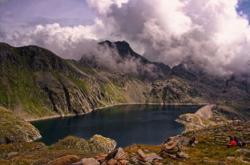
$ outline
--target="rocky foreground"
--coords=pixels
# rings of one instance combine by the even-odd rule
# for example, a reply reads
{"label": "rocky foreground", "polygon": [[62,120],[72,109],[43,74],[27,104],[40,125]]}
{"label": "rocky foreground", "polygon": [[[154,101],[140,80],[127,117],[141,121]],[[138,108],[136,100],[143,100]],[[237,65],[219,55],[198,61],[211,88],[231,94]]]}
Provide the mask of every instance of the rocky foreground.
{"label": "rocky foreground", "polygon": [[[175,164],[188,165],[192,164],[225,165],[246,165],[250,164],[250,131],[249,126],[250,122],[237,122],[237,121],[226,125],[205,129],[198,131],[186,133],[180,136],[173,137],[169,139],[163,144],[158,146],[136,145],[131,146],[126,149],[130,156],[131,164],[166,164],[170,165]],[[236,136],[241,139],[243,139],[247,146],[240,148],[241,147],[227,148],[227,144],[229,140],[227,136]],[[143,151],[148,155],[155,153],[162,157],[153,160],[146,157],[142,157],[137,153]],[[193,137],[195,137],[195,141],[192,142]]]}
{"label": "rocky foreground", "polygon": [[42,137],[41,136],[38,130],[32,125],[28,122],[25,121],[19,117],[15,115],[9,110],[5,108],[1,107],[0,108],[0,144],[10,143],[21,142],[30,142],[38,139]]}
{"label": "rocky foreground", "polygon": [[[181,116],[178,120],[186,125],[186,131],[181,135],[169,138],[159,145],[143,145],[137,144],[123,148],[119,148],[114,140],[98,135],[96,135],[89,139],[85,139],[69,136],[50,146],[47,146],[40,142],[28,142],[14,141],[7,144],[0,144],[0,164],[7,165],[47,165],[131,165],[165,165],[188,165],[192,164],[225,165],[246,165],[250,164],[250,122],[245,122],[237,120],[226,120],[223,116],[218,114],[219,107],[211,104],[200,109],[194,114],[186,114]],[[243,141],[246,145],[242,147],[236,147],[228,148],[229,136],[235,136]]]}
{"label": "rocky foreground", "polygon": [[[147,145],[134,145],[123,148],[116,148],[116,143],[114,140],[97,135],[88,140],[74,137],[67,137],[53,145],[47,146],[41,142],[4,144],[0,145],[0,164],[7,165],[20,165],[18,164],[27,165],[31,164],[38,165],[48,164],[51,165],[124,165],[130,164],[139,165],[161,165],[159,164],[173,165],[177,164],[184,165],[196,164],[221,165],[246,165],[250,164],[250,130],[249,126],[250,122],[245,122],[235,121],[229,124],[221,126],[217,126],[193,132],[189,132],[182,135],[175,136],[168,139],[160,145],[155,146]],[[244,141],[247,145],[244,147],[227,148],[228,136],[236,136]]]}

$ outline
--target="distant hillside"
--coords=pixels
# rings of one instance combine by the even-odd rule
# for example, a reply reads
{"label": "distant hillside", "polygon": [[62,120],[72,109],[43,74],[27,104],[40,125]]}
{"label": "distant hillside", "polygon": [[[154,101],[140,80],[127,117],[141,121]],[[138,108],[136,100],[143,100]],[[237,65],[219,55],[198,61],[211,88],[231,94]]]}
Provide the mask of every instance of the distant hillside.
{"label": "distant hillside", "polygon": [[[35,46],[20,47],[16,48],[4,43],[0,43],[0,105],[12,110],[18,115],[26,119],[32,119],[57,115],[63,116],[69,114],[82,114],[90,112],[96,108],[106,106],[123,103],[205,103],[209,102],[223,104],[236,107],[243,110],[248,108],[250,95],[249,86],[249,82],[245,79],[225,79],[203,74],[189,70],[183,65],[179,65],[171,69],[170,67],[164,64],[152,62],[141,56],[132,50],[128,43],[124,41],[120,42],[115,42],[105,41],[98,44],[106,49],[115,50],[121,58],[118,60],[126,60],[135,61],[139,72],[133,73],[121,72],[100,66],[96,61],[90,61],[83,58],[79,61],[63,59],[48,50]],[[241,114],[249,114],[248,111],[242,111]]]}

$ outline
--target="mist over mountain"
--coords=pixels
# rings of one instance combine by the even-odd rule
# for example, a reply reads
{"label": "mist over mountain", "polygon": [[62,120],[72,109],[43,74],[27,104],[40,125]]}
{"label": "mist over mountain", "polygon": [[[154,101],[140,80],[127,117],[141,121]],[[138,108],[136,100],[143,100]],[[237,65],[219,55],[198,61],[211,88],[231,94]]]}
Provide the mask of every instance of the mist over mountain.
{"label": "mist over mountain", "polygon": [[122,41],[112,42],[107,40],[102,42],[99,42],[95,50],[83,55],[81,59],[81,63],[93,67],[98,68],[105,69],[111,72],[115,72],[133,75],[148,79],[155,79],[164,78],[170,74],[170,67],[162,63],[152,62],[135,52],[126,41]]}
{"label": "mist over mountain", "polygon": [[250,52],[250,0],[41,0],[0,0],[0,164],[47,164],[54,165],[107,164],[111,165],[144,164],[250,164],[250,146]]}
{"label": "mist over mountain", "polygon": [[[67,60],[60,57],[48,50],[37,46],[13,47],[4,43],[0,43],[0,99],[1,97],[0,105],[11,109],[17,114],[27,119],[55,115],[63,116],[69,114],[84,114],[92,111],[96,108],[115,104],[142,103],[146,104],[151,103],[165,104],[170,103],[184,104],[191,103],[195,104],[212,103],[231,106],[239,110],[239,114],[248,116],[245,110],[249,105],[250,89],[250,81],[249,77],[240,77],[234,76],[228,77],[212,76],[202,71],[190,69],[183,63],[172,68],[162,63],[152,62],[134,51],[127,42],[123,41],[114,42],[108,41],[104,41],[99,43],[95,50],[104,55],[102,56],[88,54],[88,58],[85,56],[78,60]],[[104,60],[114,59],[109,62]],[[106,51],[109,57],[105,56]],[[129,66],[131,68],[123,68]]]}
{"label": "mist over mountain", "polygon": [[[87,113],[97,107],[122,103],[212,103],[227,104],[237,107],[247,107],[249,100],[249,88],[250,84],[249,69],[249,63],[250,57],[247,51],[250,47],[250,37],[249,22],[243,13],[237,11],[239,1],[235,0],[230,1],[222,0],[217,1],[209,0],[176,0],[170,1],[160,0],[154,1],[140,0],[87,0],[86,5],[96,12],[96,18],[94,22],[88,24],[74,25],[63,25],[56,22],[51,24],[45,23],[40,25],[34,24],[13,30],[0,27],[0,40],[9,44],[2,43],[0,49],[1,76],[0,89],[0,95],[3,99],[1,105],[14,110],[17,105],[26,116],[37,115],[33,110],[38,111],[40,116],[56,114],[79,113]],[[30,93],[38,94],[41,99],[37,100]],[[30,89],[29,92],[23,89]]]}
{"label": "mist over mountain", "polygon": [[[247,50],[250,48],[250,31],[248,19],[243,13],[238,11],[239,0],[220,0],[216,1],[212,0],[175,0],[171,1],[159,0],[155,1],[141,0],[107,0],[103,1],[95,0],[87,0],[87,5],[95,11],[96,18],[93,24],[83,25],[66,26],[56,22],[51,24],[43,24],[17,30],[14,33],[2,32],[1,40],[17,46],[35,44],[50,49],[62,57],[69,59],[80,59],[83,54],[88,56],[88,52],[96,51],[97,43],[107,39],[114,40],[125,40],[129,42],[132,48],[151,61],[164,63],[172,67],[184,63],[192,64],[192,67],[201,69],[211,74],[220,76],[243,75],[249,74],[250,66],[250,56]],[[127,63],[128,67],[123,66],[124,70],[132,68],[126,72],[135,72],[135,64]],[[107,59],[111,56],[105,55],[106,62],[114,61],[116,59]],[[96,52],[97,59],[101,56]]]}

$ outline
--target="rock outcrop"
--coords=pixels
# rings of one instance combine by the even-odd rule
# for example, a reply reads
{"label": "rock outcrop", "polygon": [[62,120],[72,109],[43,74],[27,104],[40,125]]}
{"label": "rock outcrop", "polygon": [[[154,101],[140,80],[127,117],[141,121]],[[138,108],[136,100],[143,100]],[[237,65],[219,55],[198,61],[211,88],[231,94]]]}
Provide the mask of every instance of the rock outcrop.
{"label": "rock outcrop", "polygon": [[41,136],[38,130],[28,122],[27,122],[22,119],[18,117],[9,110],[6,109],[2,107],[0,107],[0,144],[14,143],[17,142],[30,142],[39,139]]}
{"label": "rock outcrop", "polygon": [[57,149],[70,149],[81,150],[82,153],[96,153],[94,154],[103,153],[108,153],[112,151],[116,148],[117,142],[109,138],[104,137],[100,135],[94,135],[93,137],[88,140],[82,138],[72,137],[74,136],[69,136],[52,145],[52,148]]}
{"label": "rock outcrop", "polygon": [[119,149],[116,149],[107,155],[107,156],[103,162],[102,163],[101,161],[102,165],[127,165],[129,161],[128,160],[128,154],[121,148],[117,148]]}
{"label": "rock outcrop", "polygon": [[65,155],[67,156],[63,156],[53,160],[49,162],[48,161],[48,165],[69,165],[80,160],[80,158],[78,156],[74,155]]}
{"label": "rock outcrop", "polygon": [[151,163],[164,159],[155,153],[144,153],[144,151],[140,149],[137,151],[138,157],[139,155],[139,160],[140,160],[145,163]]}
{"label": "rock outcrop", "polygon": [[72,164],[73,165],[100,165],[100,162],[93,158],[84,158],[80,161]]}
{"label": "rock outcrop", "polygon": [[229,121],[222,115],[216,113],[216,105],[206,105],[199,109],[196,113],[190,114],[191,113],[180,115],[179,117],[176,121],[183,124],[185,126],[185,130],[184,132],[194,131],[199,130],[213,126],[225,124]]}
{"label": "rock outcrop", "polygon": [[117,144],[115,140],[101,136],[102,135],[94,135],[93,137],[89,139],[89,142],[91,145],[98,146],[97,149],[98,147],[97,151],[105,153],[108,153],[112,151],[116,148]]}
{"label": "rock outcrop", "polygon": [[178,136],[172,137],[171,137],[164,142],[161,147],[161,156],[164,157],[169,157],[173,159],[187,159],[189,158],[188,154],[184,152],[184,148],[188,146],[194,146],[192,145],[198,142],[194,139],[179,135]]}
{"label": "rock outcrop", "polygon": [[118,148],[107,154],[101,154],[97,155],[93,158],[83,158],[82,160],[72,164],[73,165],[128,165],[129,161],[128,160],[128,155],[122,148]]}

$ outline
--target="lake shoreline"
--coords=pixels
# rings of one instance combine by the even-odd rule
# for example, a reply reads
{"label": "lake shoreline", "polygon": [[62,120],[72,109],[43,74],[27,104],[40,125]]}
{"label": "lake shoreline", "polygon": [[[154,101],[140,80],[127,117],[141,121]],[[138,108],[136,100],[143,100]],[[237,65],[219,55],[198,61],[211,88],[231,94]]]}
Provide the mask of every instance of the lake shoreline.
{"label": "lake shoreline", "polygon": [[[42,132],[43,139],[41,141],[48,145],[56,143],[58,139],[62,139],[67,136],[75,136],[85,138],[89,138],[95,134],[97,134],[114,139],[119,143],[119,146],[124,147],[128,146],[132,144],[147,144],[156,145],[161,143],[165,138],[181,134],[184,129],[183,125],[174,121],[179,115],[187,113],[194,113],[202,106],[194,105],[189,105],[171,106],[155,104],[151,105],[139,104],[132,106],[126,104],[126,106],[116,106],[111,108],[98,110],[85,116],[60,118],[49,120],[45,120],[31,123]],[[133,137],[131,140],[127,140],[122,137],[127,136]],[[144,136],[145,130],[147,130],[147,136]],[[56,130],[60,130],[57,134]],[[118,132],[116,131],[122,129]]]}
{"label": "lake shoreline", "polygon": [[80,116],[86,115],[95,111],[117,106],[130,105],[153,105],[170,106],[179,106],[184,105],[182,106],[189,105],[193,105],[202,106],[210,104],[208,103],[171,103],[167,104],[161,103],[121,103],[117,104],[109,105],[106,106],[94,108],[93,110],[87,113],[75,114],[74,113],[70,114],[59,115],[59,114],[48,116],[43,117],[39,118],[29,119],[23,119],[28,122],[33,122],[47,120],[61,118],[63,119],[64,118]]}

